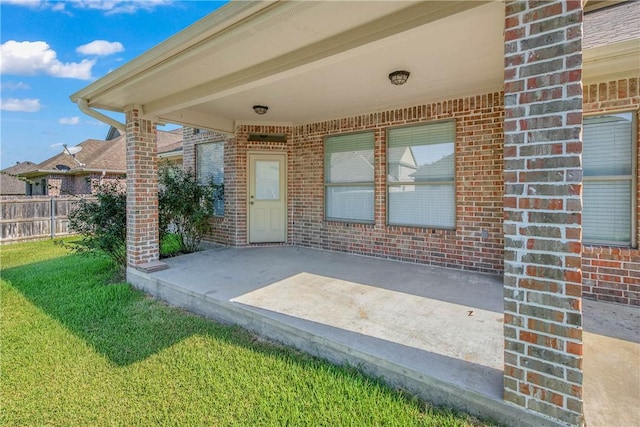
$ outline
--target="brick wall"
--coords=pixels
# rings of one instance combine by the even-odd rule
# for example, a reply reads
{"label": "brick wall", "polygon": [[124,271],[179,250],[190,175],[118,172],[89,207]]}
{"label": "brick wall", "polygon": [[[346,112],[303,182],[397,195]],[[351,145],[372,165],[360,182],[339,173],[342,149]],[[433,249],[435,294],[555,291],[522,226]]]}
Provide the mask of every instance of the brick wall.
{"label": "brick wall", "polygon": [[127,195],[127,266],[134,266],[159,259],[158,193],[157,156],[157,148],[156,127],[154,123],[140,117],[137,109],[126,110],[126,137]]}
{"label": "brick wall", "polygon": [[[64,194],[69,194],[69,190],[73,190],[73,177],[67,177],[59,175],[50,175],[46,177],[47,187],[46,194],[50,195],[55,197]],[[39,182],[41,178],[37,178],[35,182]],[[43,192],[38,194],[44,194]]]}
{"label": "brick wall", "polygon": [[[582,266],[583,270],[583,295],[587,298],[632,305],[640,306],[640,250],[636,249],[604,246],[584,245],[583,250]],[[638,127],[636,134],[636,152],[637,160],[636,165],[640,165],[640,145],[637,140],[640,133],[640,77],[591,84],[584,87],[584,114],[627,111],[634,111],[636,115],[636,123]],[[640,203],[636,203],[637,214],[636,219],[637,240],[640,241]],[[638,181],[636,188],[636,200],[640,199],[640,175],[636,170]]]}
{"label": "brick wall", "polygon": [[[97,190],[97,185],[119,184],[123,190],[126,188],[126,180],[123,174],[118,174],[108,173],[103,175],[102,173],[91,173],[83,175],[70,175],[54,174],[46,176],[47,184],[47,194],[54,197],[72,195],[78,195],[95,194]],[[38,183],[41,178],[37,178]]]}
{"label": "brick wall", "polygon": [[88,176],[81,176],[77,179],[82,182],[79,184],[88,192],[84,194],[96,194],[97,190],[100,185],[105,185],[109,186],[113,185],[122,190],[126,190],[126,177],[122,174],[112,174],[108,173],[104,175],[100,173],[95,173]]}
{"label": "brick wall", "polygon": [[[262,153],[288,153],[287,178],[287,184],[288,236],[287,241],[292,243],[292,223],[293,219],[292,210],[293,203],[292,194],[292,174],[293,168],[292,137],[292,128],[288,126],[267,126],[245,125],[237,128],[235,143],[233,147],[233,156],[229,161],[234,163],[236,170],[233,185],[233,196],[236,201],[236,208],[231,213],[235,216],[237,226],[234,238],[237,245],[248,245],[247,220],[247,203],[249,183],[248,169],[248,156],[249,152]],[[249,141],[250,133],[263,134],[276,134],[285,135],[287,142],[273,142]],[[226,199],[226,173],[225,169],[225,198]],[[226,152],[225,154],[225,168],[227,164]],[[227,205],[225,200],[225,210]]]}
{"label": "brick wall", "polygon": [[[212,230],[205,240],[230,245],[246,245],[246,174],[247,150],[262,151],[278,150],[289,154],[289,240],[292,244],[455,267],[502,273],[502,142],[501,125],[504,96],[499,93],[380,113],[300,126],[294,128],[246,127],[239,130],[238,140],[213,132],[195,133],[192,128],[184,131],[184,167],[195,171],[195,144],[227,140],[225,147],[225,218],[212,218]],[[434,230],[386,226],[385,129],[391,126],[423,122],[450,117],[456,117],[457,231]],[[369,129],[376,130],[375,225],[351,224],[324,221],[323,136]],[[625,304],[640,305],[640,251],[635,249],[600,246],[583,246],[583,290],[584,297]],[[636,77],[585,86],[584,113],[638,110],[640,106],[640,79]],[[291,144],[248,143],[248,135],[252,133],[286,133]],[[508,198],[504,201],[508,207],[514,207],[515,199]],[[482,239],[482,230],[487,230],[491,239]]]}
{"label": "brick wall", "polygon": [[[502,93],[490,93],[484,95],[316,123],[294,127],[292,154],[290,158],[290,207],[291,243],[299,245],[441,266],[497,273],[503,270],[502,200],[503,188],[502,170],[503,106]],[[390,127],[422,123],[454,117],[456,122],[455,163],[456,173],[456,229],[450,230],[395,226],[387,226],[386,159],[386,132]],[[324,221],[324,136],[372,129],[375,133],[374,161],[375,167],[375,193],[374,224],[360,224]]]}
{"label": "brick wall", "polygon": [[[292,128],[287,126],[239,126],[234,137],[214,132],[206,132],[196,133],[191,129],[185,129],[183,135],[183,164],[186,170],[196,170],[196,148],[198,144],[224,141],[224,217],[211,217],[212,230],[204,237],[208,241],[222,244],[240,246],[247,245],[247,191],[248,185],[247,166],[248,152],[259,152],[263,153],[274,152],[289,154],[288,172],[291,173],[291,152]],[[250,133],[265,134],[282,134],[286,136],[287,143],[249,141]],[[291,241],[291,212],[292,200],[288,189],[289,196],[287,205],[289,210],[288,241]],[[292,182],[288,179],[289,187]]]}
{"label": "brick wall", "polygon": [[212,131],[198,130],[191,128],[183,128],[183,153],[182,166],[185,171],[196,173],[196,146],[200,144],[224,141],[225,143],[225,217],[213,217],[210,219],[211,229],[204,237],[205,241],[217,243],[225,245],[234,245],[235,223],[235,215],[232,213],[235,208],[234,186],[235,164],[230,160],[235,157],[234,152],[235,139],[227,135]]}
{"label": "brick wall", "polygon": [[582,153],[582,12],[581,1],[557,1],[543,2],[511,1],[505,5],[505,133],[504,148],[505,170],[504,219],[505,246],[504,295],[504,400],[571,425],[581,425],[583,421],[582,380],[582,273],[581,269]]}

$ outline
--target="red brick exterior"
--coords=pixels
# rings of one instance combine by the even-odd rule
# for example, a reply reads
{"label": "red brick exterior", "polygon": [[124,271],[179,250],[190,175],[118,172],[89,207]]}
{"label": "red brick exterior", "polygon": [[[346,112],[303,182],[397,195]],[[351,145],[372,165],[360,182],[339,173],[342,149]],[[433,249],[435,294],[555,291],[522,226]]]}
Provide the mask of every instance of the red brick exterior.
{"label": "red brick exterior", "polygon": [[[583,250],[582,266],[583,270],[583,297],[606,301],[640,306],[640,250],[627,248],[584,245]],[[584,114],[612,112],[629,111],[635,112],[637,129],[636,136],[636,153],[637,159],[636,166],[640,165],[640,144],[637,138],[640,134],[640,77],[592,84],[584,88]],[[636,225],[637,241],[640,241],[640,203],[636,203]],[[636,168],[637,179],[636,192],[636,201],[640,200],[640,174]]]}
{"label": "red brick exterior", "polygon": [[49,196],[83,195],[96,194],[98,185],[104,185],[112,183],[121,184],[123,189],[126,185],[126,180],[122,174],[110,174],[92,173],[84,175],[61,175],[63,174],[50,175],[46,177]]}
{"label": "red brick exterior", "polygon": [[[212,218],[213,229],[206,240],[229,245],[247,245],[246,219],[247,151],[279,151],[288,153],[289,234],[287,243],[436,265],[497,273],[503,273],[503,233],[502,229],[503,189],[503,134],[504,98],[501,92],[335,120],[292,127],[247,126],[238,128],[237,139],[213,132],[197,132],[185,128],[183,157],[185,169],[195,170],[195,144],[225,140],[225,214],[223,218]],[[446,118],[456,118],[456,230],[440,230],[386,226],[386,183],[385,179],[386,129],[394,126],[426,122]],[[325,136],[372,129],[376,133],[375,224],[349,224],[324,221],[323,142]],[[640,305],[640,249],[585,245],[582,251],[583,297],[624,304]],[[640,128],[640,77],[592,84],[584,88],[583,113],[635,111]],[[248,143],[249,132],[287,134],[287,143]],[[518,36],[522,32],[517,17],[508,17],[506,39]],[[536,8],[536,13],[542,17],[560,10],[557,3]],[[556,87],[535,92],[542,98],[564,96]],[[636,231],[640,242],[640,203],[637,203]],[[516,199],[508,197],[503,201],[506,207],[515,208]],[[508,58],[512,66],[517,66],[522,56],[513,55]],[[637,160],[640,165],[640,150],[636,150]]]}
{"label": "red brick exterior", "polygon": [[156,125],[150,121],[139,117],[138,109],[131,109],[126,112],[126,140],[127,188],[127,265],[131,267],[159,259],[158,193]]}
{"label": "red brick exterior", "polygon": [[203,239],[207,241],[225,245],[236,245],[235,235],[237,226],[235,220],[237,216],[235,212],[237,203],[235,194],[236,188],[235,138],[219,133],[211,131],[200,131],[190,128],[183,128],[183,167],[185,171],[196,173],[196,146],[203,143],[224,142],[225,146],[224,156],[225,186],[225,213],[224,217],[212,217],[210,221],[212,229]]}
{"label": "red brick exterior", "polygon": [[[279,152],[288,154],[288,243],[292,244],[457,268],[497,273],[502,272],[502,139],[503,106],[501,92],[336,120],[291,127],[243,126],[238,129],[235,139],[228,139],[225,145],[225,217],[212,219],[213,232],[206,238],[219,244],[248,245],[246,224],[247,152]],[[386,129],[396,126],[423,123],[453,117],[456,121],[456,213],[457,225],[455,230],[442,230],[386,225]],[[324,221],[324,136],[361,130],[375,130],[375,224],[359,224]],[[195,169],[195,144],[222,140],[223,136],[213,133],[188,137],[194,133],[187,130],[184,139],[184,167]],[[287,143],[249,142],[248,137],[250,133],[287,135]]]}
{"label": "red brick exterior", "polygon": [[505,249],[504,294],[504,400],[571,425],[581,425],[583,421],[582,380],[582,280],[581,262],[582,166],[582,49],[581,42],[583,10],[580,1],[558,1],[544,2],[509,1],[506,5],[505,55],[505,125],[504,155],[505,165],[504,226]]}
{"label": "red brick exterior", "polygon": [[[284,152],[288,153],[289,235],[287,243],[446,266],[502,273],[502,193],[503,189],[502,122],[504,103],[504,95],[495,93],[486,95],[331,121],[294,127],[246,127],[239,131],[239,145],[233,137],[213,132],[195,133],[192,128],[184,131],[184,167],[195,172],[195,144],[225,140],[225,217],[212,219],[213,230],[205,240],[227,245],[246,245],[246,150]],[[449,117],[456,117],[457,231],[431,230],[386,226],[385,128],[402,124],[418,123]],[[374,225],[350,224],[324,221],[323,136],[370,129],[376,130],[376,208]],[[588,298],[633,305],[640,305],[640,250],[602,246],[583,246],[583,296]],[[640,77],[627,79],[590,85],[585,88],[584,105],[585,114],[612,111],[640,111]],[[288,135],[288,143],[248,143],[249,132],[262,133],[280,133]],[[487,230],[490,239],[482,239],[482,230]],[[513,208],[514,200],[507,198],[505,204]]]}
{"label": "red brick exterior", "polygon": [[[293,202],[292,213],[293,244],[435,265],[496,273],[502,271],[502,190],[502,173],[503,109],[501,93],[491,93],[479,96],[458,99],[295,127],[293,141],[293,159],[290,172],[291,194]],[[454,230],[393,226],[387,225],[386,140],[387,130],[396,126],[425,123],[450,117],[456,120],[455,162],[456,176],[456,226]],[[326,221],[324,217],[324,136],[372,129],[375,133],[374,164],[375,207],[374,212],[374,224],[360,224]]]}

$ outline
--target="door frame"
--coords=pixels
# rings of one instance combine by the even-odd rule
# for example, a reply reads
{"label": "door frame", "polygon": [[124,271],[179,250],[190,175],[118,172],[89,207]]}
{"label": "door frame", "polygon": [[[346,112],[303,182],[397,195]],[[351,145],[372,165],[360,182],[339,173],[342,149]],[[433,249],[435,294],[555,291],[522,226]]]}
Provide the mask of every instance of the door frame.
{"label": "door frame", "polygon": [[284,212],[284,240],[281,242],[273,242],[274,244],[283,243],[288,243],[288,236],[289,207],[288,194],[288,153],[285,151],[248,151],[247,154],[246,166],[247,170],[246,193],[246,226],[247,244],[261,244],[260,242],[254,243],[251,242],[250,194],[251,185],[251,181],[253,178],[254,172],[252,169],[252,156],[269,156],[280,159],[283,159],[283,171],[282,175],[283,179],[282,188],[283,186]]}

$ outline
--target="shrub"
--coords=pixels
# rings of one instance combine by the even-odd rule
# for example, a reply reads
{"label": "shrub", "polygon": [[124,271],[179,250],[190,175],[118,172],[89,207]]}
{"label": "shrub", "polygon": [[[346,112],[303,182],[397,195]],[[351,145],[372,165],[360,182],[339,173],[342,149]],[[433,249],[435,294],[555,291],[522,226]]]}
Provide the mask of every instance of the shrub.
{"label": "shrub", "polygon": [[[223,199],[223,186],[214,184],[200,185],[192,173],[183,171],[179,166],[164,165],[159,168],[159,220],[160,242],[171,247],[174,252],[189,253],[197,251],[204,235],[210,229],[209,218],[213,211],[214,203]],[[101,184],[96,186],[96,200],[81,199],[78,208],[69,214],[69,228],[82,236],[79,244],[70,245],[75,251],[83,253],[105,253],[119,266],[126,267],[126,192],[121,184],[113,183]]]}
{"label": "shrub", "polygon": [[96,199],[81,199],[78,208],[69,213],[69,226],[71,230],[78,232],[81,236],[80,243],[71,246],[76,251],[82,253],[103,253],[109,256],[116,265],[124,267],[126,263],[126,192],[121,185],[116,182],[97,185]]}
{"label": "shrub", "polygon": [[159,168],[159,179],[160,187],[158,199],[159,203],[159,218],[160,238],[161,242],[167,237],[172,236],[176,241],[180,252],[189,253],[197,251],[204,235],[210,230],[209,219],[213,212],[215,201],[222,198],[223,193],[222,185],[217,185],[212,182],[205,185],[201,185],[194,174],[184,170],[180,167],[171,165],[164,165]]}

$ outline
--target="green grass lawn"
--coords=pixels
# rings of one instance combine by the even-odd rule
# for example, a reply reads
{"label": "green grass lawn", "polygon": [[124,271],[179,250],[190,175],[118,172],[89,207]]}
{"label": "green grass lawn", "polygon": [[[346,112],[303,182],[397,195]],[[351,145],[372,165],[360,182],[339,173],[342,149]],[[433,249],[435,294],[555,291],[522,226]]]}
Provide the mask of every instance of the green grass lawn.
{"label": "green grass lawn", "polygon": [[390,389],[352,369],[339,367],[289,349],[266,343],[240,328],[221,325],[146,297],[126,283],[108,284],[114,273],[107,259],[75,255],[49,241],[1,246],[0,365],[0,424],[4,426],[172,425],[187,426],[458,426],[485,425],[470,417],[435,408]]}

